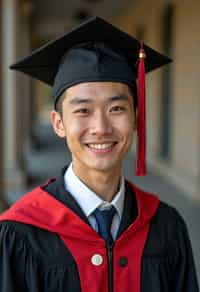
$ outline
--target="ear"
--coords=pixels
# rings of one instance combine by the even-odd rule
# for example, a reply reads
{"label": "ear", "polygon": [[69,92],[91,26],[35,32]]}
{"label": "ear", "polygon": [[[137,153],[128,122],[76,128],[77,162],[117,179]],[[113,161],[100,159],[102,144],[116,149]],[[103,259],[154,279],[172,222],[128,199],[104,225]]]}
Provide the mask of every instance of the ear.
{"label": "ear", "polygon": [[50,116],[51,120],[51,123],[53,127],[54,131],[60,138],[64,138],[65,136],[65,127],[64,129],[63,121],[61,116],[57,111],[53,110],[53,112],[52,110]]}

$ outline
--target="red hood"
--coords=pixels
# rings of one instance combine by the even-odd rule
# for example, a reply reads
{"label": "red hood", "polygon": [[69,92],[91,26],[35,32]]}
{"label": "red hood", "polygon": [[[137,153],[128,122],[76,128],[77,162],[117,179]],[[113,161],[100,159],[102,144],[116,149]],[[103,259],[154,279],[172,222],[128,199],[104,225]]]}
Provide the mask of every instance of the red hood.
{"label": "red hood", "polygon": [[[40,227],[40,228],[54,232],[64,236],[69,234],[70,229],[70,236],[89,241],[97,243],[97,240],[100,239],[96,232],[77,215],[73,211],[57,200],[39,186],[25,195],[0,216],[0,221],[9,220],[20,222]],[[128,232],[135,232],[151,220],[155,213],[159,204],[158,198],[154,195],[143,191],[131,183],[128,183],[135,192],[138,210],[138,215],[136,219],[121,236],[128,236]],[[83,234],[87,234],[87,240],[83,235]],[[67,226],[67,229],[62,227]]]}

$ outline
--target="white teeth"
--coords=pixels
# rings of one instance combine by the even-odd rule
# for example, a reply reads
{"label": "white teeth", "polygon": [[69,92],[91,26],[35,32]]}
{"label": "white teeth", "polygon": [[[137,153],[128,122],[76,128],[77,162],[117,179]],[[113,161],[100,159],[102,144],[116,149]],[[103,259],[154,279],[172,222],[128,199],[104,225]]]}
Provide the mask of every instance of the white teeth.
{"label": "white teeth", "polygon": [[91,148],[98,149],[103,149],[110,148],[113,144],[114,143],[110,143],[108,144],[91,144],[87,145]]}

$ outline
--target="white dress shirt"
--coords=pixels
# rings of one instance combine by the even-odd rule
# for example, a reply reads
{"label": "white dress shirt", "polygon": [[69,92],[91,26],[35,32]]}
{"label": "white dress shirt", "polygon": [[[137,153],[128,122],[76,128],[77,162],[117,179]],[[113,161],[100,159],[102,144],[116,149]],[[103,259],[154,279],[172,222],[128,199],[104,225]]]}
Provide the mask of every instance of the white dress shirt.
{"label": "white dress shirt", "polygon": [[117,194],[116,194],[111,202],[104,201],[96,194],[85,185],[74,173],[72,163],[71,163],[64,175],[64,182],[66,190],[72,195],[79,205],[88,219],[92,227],[98,232],[98,226],[95,218],[93,214],[96,208],[102,209],[106,209],[114,206],[116,210],[113,220],[111,228],[111,233],[114,240],[116,238],[121,219],[124,205],[125,189],[125,180],[122,175],[120,183],[120,188]]}

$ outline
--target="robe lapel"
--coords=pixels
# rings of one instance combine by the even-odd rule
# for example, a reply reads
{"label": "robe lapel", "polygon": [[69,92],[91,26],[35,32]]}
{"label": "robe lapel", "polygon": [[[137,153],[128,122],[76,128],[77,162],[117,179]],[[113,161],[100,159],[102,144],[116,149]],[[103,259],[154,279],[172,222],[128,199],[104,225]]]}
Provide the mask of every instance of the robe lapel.
{"label": "robe lapel", "polygon": [[[83,221],[89,225],[90,225],[88,219],[79,205],[70,193],[65,190],[64,184],[63,173],[58,179],[44,187],[42,188],[45,190],[49,193],[55,198],[69,208],[80,217]],[[133,192],[133,190],[127,182],[126,181],[125,188],[125,193],[124,210],[123,210],[121,222],[118,230],[117,237],[118,239],[122,233],[133,223],[137,216],[137,204],[136,200],[135,195]]]}
{"label": "robe lapel", "polygon": [[137,216],[137,204],[136,200],[135,195],[133,192],[133,188],[132,190],[127,182],[125,184],[125,196],[124,207],[120,224],[117,235],[117,238],[119,238],[122,233],[133,223]]}
{"label": "robe lapel", "polygon": [[63,175],[61,176],[53,182],[44,186],[43,189],[44,190],[50,194],[56,199],[62,203],[70,209],[80,217],[83,221],[89,225],[91,225],[90,224],[87,217],[79,205],[70,193],[65,190],[64,183]]}

